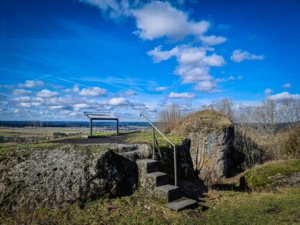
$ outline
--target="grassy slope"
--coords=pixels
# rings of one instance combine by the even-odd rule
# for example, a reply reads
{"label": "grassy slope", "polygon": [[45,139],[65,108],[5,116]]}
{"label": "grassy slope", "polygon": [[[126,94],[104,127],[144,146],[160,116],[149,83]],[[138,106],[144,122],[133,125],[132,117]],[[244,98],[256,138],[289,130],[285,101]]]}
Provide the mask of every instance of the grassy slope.
{"label": "grassy slope", "polygon": [[24,211],[10,214],[0,213],[0,220],[2,224],[300,224],[300,219],[298,215],[300,208],[300,189],[282,189],[275,193],[254,193],[250,194],[241,192],[225,191],[210,191],[205,198],[201,199],[197,208],[178,212],[173,211],[153,201],[150,195],[143,190],[136,191],[135,195],[112,199],[101,199],[82,206],[75,204],[63,209],[54,210],[42,209],[34,211]]}

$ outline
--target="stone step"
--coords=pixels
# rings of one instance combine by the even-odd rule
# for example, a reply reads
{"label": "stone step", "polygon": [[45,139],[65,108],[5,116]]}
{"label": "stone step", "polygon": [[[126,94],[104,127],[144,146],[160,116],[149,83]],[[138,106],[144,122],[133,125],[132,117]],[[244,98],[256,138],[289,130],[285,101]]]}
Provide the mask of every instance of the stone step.
{"label": "stone step", "polygon": [[154,188],[154,193],[153,193],[155,197],[164,199],[166,202],[170,202],[175,200],[179,198],[180,198],[180,192],[179,187],[172,185],[166,184],[168,185],[165,185],[157,187]]}
{"label": "stone step", "polygon": [[156,160],[150,159],[140,159],[142,160],[138,160],[136,161],[138,168],[140,176],[141,174],[142,176],[148,174],[146,173],[150,173],[158,171],[158,162]]}
{"label": "stone step", "polygon": [[197,203],[197,201],[192,199],[185,198],[182,198],[178,199],[174,201],[170,202],[164,205],[167,207],[176,211],[178,211],[191,207],[195,206]]}
{"label": "stone step", "polygon": [[152,178],[156,185],[154,186],[156,187],[161,186],[167,184],[167,182],[168,178],[166,173],[161,172],[157,171],[158,172],[148,173],[147,176],[151,178],[150,179]]}

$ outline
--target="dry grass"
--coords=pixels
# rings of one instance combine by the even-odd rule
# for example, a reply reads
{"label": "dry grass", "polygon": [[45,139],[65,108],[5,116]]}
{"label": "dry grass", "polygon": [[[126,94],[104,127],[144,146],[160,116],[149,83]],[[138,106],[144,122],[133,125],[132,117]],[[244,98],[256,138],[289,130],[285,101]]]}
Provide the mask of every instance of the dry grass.
{"label": "dry grass", "polygon": [[227,116],[223,115],[223,114],[213,110],[203,110],[194,113],[185,118],[180,121],[178,127],[177,127],[170,133],[172,134],[180,136],[187,136],[191,131],[195,132],[203,130],[210,131],[227,129],[228,127],[232,127],[233,125],[232,123]]}

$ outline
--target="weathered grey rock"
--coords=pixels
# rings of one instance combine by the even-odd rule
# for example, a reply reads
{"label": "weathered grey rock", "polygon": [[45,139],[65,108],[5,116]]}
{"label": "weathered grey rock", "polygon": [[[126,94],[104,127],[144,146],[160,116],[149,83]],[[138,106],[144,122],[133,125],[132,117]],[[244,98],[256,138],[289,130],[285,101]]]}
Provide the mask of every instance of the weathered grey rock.
{"label": "weathered grey rock", "polygon": [[226,177],[228,165],[228,152],[232,147],[234,135],[234,129],[233,125],[225,115],[212,110],[205,110],[197,112],[182,120],[178,128],[176,128],[177,132],[178,133],[188,138],[191,142],[186,144],[190,144],[190,155],[193,165],[193,169],[197,172],[200,179],[204,180],[207,185],[211,185]]}
{"label": "weathered grey rock", "polygon": [[130,194],[136,189],[138,175],[136,163],[133,159],[149,155],[148,146],[128,145],[117,146],[101,145],[92,145],[76,146],[69,145],[54,149],[24,149],[12,151],[5,154],[0,155],[0,210],[18,210],[22,208],[35,209],[42,207],[53,208],[63,207],[75,202],[75,201],[82,202],[99,198],[103,196],[118,196]]}
{"label": "weathered grey rock", "polygon": [[191,146],[190,151],[193,163],[194,169],[199,172],[199,177],[204,180],[214,183],[221,179],[226,177],[227,171],[227,157],[228,149],[230,148],[233,136],[233,131],[229,130],[212,131],[208,132],[204,131],[200,132],[193,132],[187,137],[191,139]]}

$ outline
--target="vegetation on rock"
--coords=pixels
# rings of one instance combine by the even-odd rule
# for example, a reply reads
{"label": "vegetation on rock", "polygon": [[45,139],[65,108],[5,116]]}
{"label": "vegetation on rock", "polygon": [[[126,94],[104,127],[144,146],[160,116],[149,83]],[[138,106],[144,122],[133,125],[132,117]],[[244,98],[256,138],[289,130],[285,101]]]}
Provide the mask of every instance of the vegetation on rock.
{"label": "vegetation on rock", "polygon": [[300,187],[300,159],[295,159],[293,160],[286,160],[274,161],[257,166],[248,171],[243,177],[248,188],[253,191],[268,191],[277,189],[279,187],[289,187],[293,186]]}
{"label": "vegetation on rock", "polygon": [[194,113],[181,120],[178,125],[175,129],[173,129],[171,133],[177,135],[181,136],[185,136],[192,132],[205,132],[209,133],[215,131],[225,130],[229,128],[229,127],[233,128],[233,124],[232,123],[227,116],[221,113],[214,110],[203,110]]}

